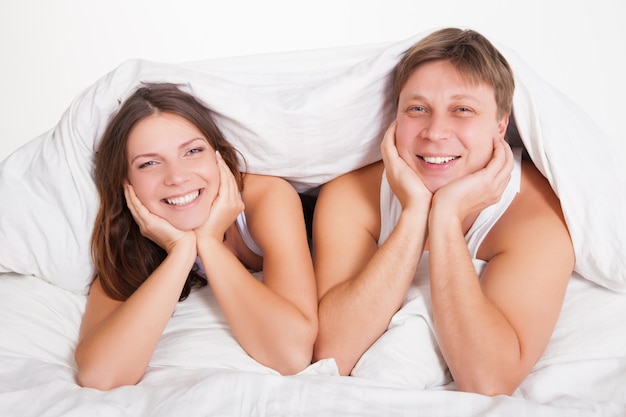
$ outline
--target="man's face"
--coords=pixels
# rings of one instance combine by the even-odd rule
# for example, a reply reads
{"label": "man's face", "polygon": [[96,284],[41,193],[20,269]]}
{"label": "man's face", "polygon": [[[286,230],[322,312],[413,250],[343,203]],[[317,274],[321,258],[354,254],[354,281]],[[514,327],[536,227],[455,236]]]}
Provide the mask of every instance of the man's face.
{"label": "man's face", "polygon": [[473,173],[486,166],[492,155],[494,139],[503,137],[508,123],[508,115],[498,121],[497,116],[498,111],[493,88],[485,83],[474,84],[470,82],[447,60],[437,60],[424,63],[417,67],[408,79],[399,96],[397,118],[396,143],[400,156],[422,179],[427,188],[433,192],[449,182],[466,175]]}

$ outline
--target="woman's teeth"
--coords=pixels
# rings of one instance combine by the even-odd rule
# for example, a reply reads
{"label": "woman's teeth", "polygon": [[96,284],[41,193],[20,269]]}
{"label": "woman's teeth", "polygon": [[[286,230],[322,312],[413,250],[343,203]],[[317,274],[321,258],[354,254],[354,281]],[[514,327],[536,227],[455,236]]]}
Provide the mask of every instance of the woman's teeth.
{"label": "woman's teeth", "polygon": [[199,196],[200,192],[199,190],[184,196],[170,199],[165,199],[166,202],[171,205],[180,206],[188,204],[193,201]]}
{"label": "woman's teeth", "polygon": [[441,156],[431,157],[425,156],[421,158],[426,162],[432,164],[443,164],[455,159],[456,157],[451,156],[447,156],[443,157]]}

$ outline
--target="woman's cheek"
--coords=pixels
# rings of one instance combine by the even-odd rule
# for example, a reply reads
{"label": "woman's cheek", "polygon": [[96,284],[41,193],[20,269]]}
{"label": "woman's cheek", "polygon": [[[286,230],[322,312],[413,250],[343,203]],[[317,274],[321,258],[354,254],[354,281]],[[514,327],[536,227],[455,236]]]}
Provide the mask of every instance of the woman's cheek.
{"label": "woman's cheek", "polygon": [[219,178],[215,177],[209,182],[208,182],[206,191],[207,195],[207,198],[212,202],[217,196],[219,192]]}

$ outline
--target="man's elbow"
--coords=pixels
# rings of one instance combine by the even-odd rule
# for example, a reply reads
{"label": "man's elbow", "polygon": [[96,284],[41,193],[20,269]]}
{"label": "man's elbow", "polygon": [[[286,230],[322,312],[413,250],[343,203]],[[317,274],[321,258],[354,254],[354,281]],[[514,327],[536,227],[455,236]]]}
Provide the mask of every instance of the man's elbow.
{"label": "man's elbow", "polygon": [[313,354],[313,360],[316,361],[327,359],[332,359],[335,361],[338,371],[341,376],[349,376],[356,363],[355,362],[345,358],[341,355],[339,350],[318,339],[314,345]]}

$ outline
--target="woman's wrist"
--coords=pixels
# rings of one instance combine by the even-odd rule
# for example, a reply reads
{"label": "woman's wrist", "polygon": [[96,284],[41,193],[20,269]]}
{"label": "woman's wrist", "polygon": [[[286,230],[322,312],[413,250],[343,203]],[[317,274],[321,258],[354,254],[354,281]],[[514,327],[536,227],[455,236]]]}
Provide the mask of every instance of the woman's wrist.
{"label": "woman's wrist", "polygon": [[196,244],[196,239],[194,233],[186,233],[184,236],[177,240],[172,243],[167,250],[168,256],[169,257],[179,258],[184,260],[185,259],[193,264],[197,255]]}
{"label": "woman's wrist", "polygon": [[216,236],[208,234],[204,235],[200,235],[196,236],[197,241],[196,244],[197,252],[199,256],[210,256],[216,253],[225,248],[224,241],[223,237],[219,238]]}

